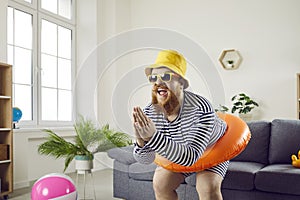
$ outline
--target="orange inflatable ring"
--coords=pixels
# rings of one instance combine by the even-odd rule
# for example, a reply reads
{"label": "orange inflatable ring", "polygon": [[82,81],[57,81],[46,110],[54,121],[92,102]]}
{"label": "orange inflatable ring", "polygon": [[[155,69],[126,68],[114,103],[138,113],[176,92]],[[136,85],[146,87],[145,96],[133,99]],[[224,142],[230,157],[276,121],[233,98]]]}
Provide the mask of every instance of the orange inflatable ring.
{"label": "orange inflatable ring", "polygon": [[227,123],[227,127],[226,131],[222,137],[212,146],[206,150],[197,162],[190,166],[185,166],[174,163],[161,156],[156,153],[155,163],[160,166],[171,171],[178,172],[194,172],[201,171],[205,169],[210,168],[233,158],[243,151],[246,147],[251,138],[251,134],[249,129],[247,125],[243,120],[238,117],[231,114],[222,113],[218,113],[218,116],[222,119]]}

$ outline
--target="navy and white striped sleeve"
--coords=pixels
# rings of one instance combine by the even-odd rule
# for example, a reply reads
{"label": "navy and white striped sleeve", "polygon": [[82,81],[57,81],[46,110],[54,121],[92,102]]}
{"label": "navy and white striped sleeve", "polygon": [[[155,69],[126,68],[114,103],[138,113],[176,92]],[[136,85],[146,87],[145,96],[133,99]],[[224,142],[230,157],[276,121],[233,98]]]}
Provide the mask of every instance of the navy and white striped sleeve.
{"label": "navy and white striped sleeve", "polygon": [[145,147],[139,147],[136,142],[134,145],[134,151],[133,155],[136,161],[143,164],[149,164],[153,162],[155,158],[155,151],[154,151],[147,145],[143,146]]}

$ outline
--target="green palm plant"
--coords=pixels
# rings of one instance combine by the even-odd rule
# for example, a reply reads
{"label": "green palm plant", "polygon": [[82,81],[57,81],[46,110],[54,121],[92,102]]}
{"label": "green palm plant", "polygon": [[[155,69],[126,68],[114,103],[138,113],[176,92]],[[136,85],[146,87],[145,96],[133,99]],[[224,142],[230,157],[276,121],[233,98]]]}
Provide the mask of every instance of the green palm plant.
{"label": "green palm plant", "polygon": [[54,132],[51,130],[47,129],[43,130],[48,134],[47,141],[38,146],[38,152],[41,154],[54,156],[56,159],[61,158],[65,158],[65,164],[64,171],[67,169],[70,163],[75,157],[77,155],[86,155],[90,157],[88,158],[92,158],[93,154],[87,150],[87,149],[83,144],[81,140],[77,134],[75,137],[75,142],[74,144],[65,140],[64,138],[58,135]]}
{"label": "green palm plant", "polygon": [[65,139],[57,134],[51,130],[47,129],[44,130],[48,135],[45,142],[38,146],[38,151],[40,154],[53,156],[57,159],[58,158],[65,158],[64,172],[68,167],[71,162],[77,155],[81,155],[88,156],[89,159],[93,159],[93,155],[98,152],[103,152],[115,147],[122,147],[127,146],[133,144],[130,136],[125,133],[116,131],[110,129],[108,123],[99,129],[95,127],[91,120],[86,120],[82,117],[80,117],[78,122],[74,126],[76,134],[75,138],[74,143],[66,141]]}

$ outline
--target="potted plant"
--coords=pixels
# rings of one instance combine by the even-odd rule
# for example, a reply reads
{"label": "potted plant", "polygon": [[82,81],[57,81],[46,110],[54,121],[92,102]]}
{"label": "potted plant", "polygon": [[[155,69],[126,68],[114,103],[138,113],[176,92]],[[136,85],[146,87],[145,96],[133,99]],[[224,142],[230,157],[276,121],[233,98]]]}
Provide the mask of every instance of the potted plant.
{"label": "potted plant", "polygon": [[[132,141],[129,135],[110,129],[108,124],[99,129],[95,127],[91,120],[86,120],[81,116],[74,126],[76,134],[75,139],[73,143],[66,140],[48,128],[44,130],[48,135],[45,142],[39,145],[38,150],[40,154],[53,156],[56,158],[65,158],[64,173],[73,159],[79,160],[79,167],[76,163],[76,169],[85,170],[94,166],[92,162],[95,153],[99,152],[103,152],[115,147],[121,147],[131,145]],[[89,161],[84,163],[81,161]]]}
{"label": "potted plant", "polygon": [[259,104],[252,99],[247,95],[244,93],[239,93],[241,94],[234,95],[231,99],[231,100],[233,103],[232,110],[231,108],[231,113],[235,113],[237,111],[240,117],[246,121],[251,120],[252,118],[252,116],[250,112],[256,107],[259,107]]}
{"label": "potted plant", "polygon": [[228,68],[234,68],[234,61],[232,60],[227,60],[228,65],[227,63]]}

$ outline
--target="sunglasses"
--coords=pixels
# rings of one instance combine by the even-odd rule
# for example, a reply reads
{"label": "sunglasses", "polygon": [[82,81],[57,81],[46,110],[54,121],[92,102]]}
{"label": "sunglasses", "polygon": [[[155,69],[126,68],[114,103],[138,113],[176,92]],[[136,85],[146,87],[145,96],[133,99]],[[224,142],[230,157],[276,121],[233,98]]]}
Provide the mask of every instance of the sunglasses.
{"label": "sunglasses", "polygon": [[163,74],[154,74],[148,75],[148,79],[150,83],[155,83],[158,79],[158,78],[162,79],[160,80],[164,82],[169,82],[171,81],[173,76],[178,77],[180,76],[176,74],[171,72],[166,72]]}

